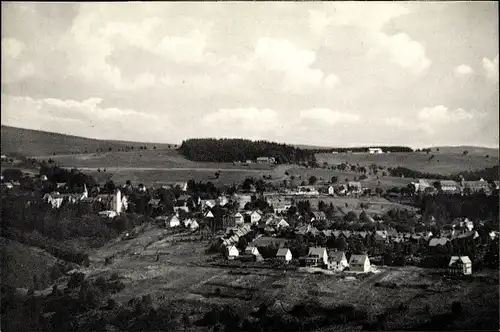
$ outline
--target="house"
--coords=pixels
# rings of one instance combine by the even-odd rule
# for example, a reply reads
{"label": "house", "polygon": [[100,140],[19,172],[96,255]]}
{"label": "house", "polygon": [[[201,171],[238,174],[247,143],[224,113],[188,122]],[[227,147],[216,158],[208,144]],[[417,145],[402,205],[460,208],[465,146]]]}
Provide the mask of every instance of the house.
{"label": "house", "polygon": [[260,221],[262,217],[261,214],[256,211],[254,211],[250,214],[250,218],[251,224],[256,224]]}
{"label": "house", "polygon": [[290,226],[288,222],[284,219],[280,219],[282,220],[279,220],[279,222],[275,224],[275,227],[278,229],[288,228]]}
{"label": "house", "polygon": [[203,209],[210,209],[216,206],[216,201],[214,200],[201,200],[202,208]]}
{"label": "house", "polygon": [[362,191],[362,187],[360,182],[350,181],[348,183],[348,189],[353,193],[361,193]]}
{"label": "house", "polygon": [[370,154],[382,154],[383,152],[384,151],[380,148],[370,148],[368,149]]}
{"label": "house", "polygon": [[328,269],[336,271],[342,271],[347,267],[349,266],[345,253],[342,251],[329,251],[328,254]]}
{"label": "house", "polygon": [[174,188],[178,186],[179,187],[181,191],[186,192],[188,188],[188,183],[186,182],[177,182],[173,184],[173,186]]}
{"label": "house", "polygon": [[187,213],[189,212],[189,207],[187,206],[174,206],[173,209],[175,213],[178,213],[179,211],[183,211]]}
{"label": "house", "polygon": [[481,192],[488,193],[490,192],[490,184],[486,181],[483,179],[478,180],[480,181],[462,181],[462,185],[464,190],[464,192],[468,192],[472,194]]}
{"label": "house", "polygon": [[190,230],[192,230],[193,231],[198,229],[199,227],[199,225],[197,221],[195,220],[193,220],[189,226]]}
{"label": "house", "polygon": [[[63,196],[56,192],[54,193],[48,194],[48,193],[43,196],[43,200],[49,204],[50,204],[52,208],[60,208],[63,202]],[[11,187],[9,189],[13,187],[11,184]]]}
{"label": "house", "polygon": [[415,186],[415,190],[418,192],[423,192],[426,188],[430,188],[432,187],[430,183],[427,180],[423,179],[419,179],[418,182],[410,182]]}
{"label": "house", "polygon": [[276,258],[285,262],[288,262],[292,260],[292,254],[289,248],[281,248],[277,251]]}
{"label": "house", "polygon": [[311,221],[317,221],[326,220],[326,216],[324,212],[322,211],[315,211],[317,212],[312,212],[313,217],[312,217]]}
{"label": "house", "polygon": [[311,247],[306,258],[306,264],[310,266],[327,265],[328,263],[328,257],[327,250],[323,247]]}
{"label": "house", "polygon": [[449,180],[442,180],[438,183],[440,183],[441,191],[445,193],[453,194],[456,193],[460,193],[460,188],[459,184],[455,181]]}
{"label": "house", "polygon": [[239,204],[239,209],[242,210],[244,209],[246,204],[251,202],[251,196],[249,195],[240,195],[236,197],[238,198],[237,199]]}
{"label": "house", "polygon": [[429,247],[433,247],[442,246],[446,245],[449,241],[449,239],[447,238],[432,238],[429,242]]}
{"label": "house", "polygon": [[350,257],[349,266],[349,271],[357,272],[361,272],[365,273],[369,271],[371,266],[370,265],[370,261],[367,255],[353,255]]}
{"label": "house", "polygon": [[146,192],[146,186],[145,188],[144,184],[140,183],[142,184],[139,184],[138,189],[139,192]]}
{"label": "house", "polygon": [[236,224],[242,224],[244,223],[244,219],[243,215],[239,212],[234,215],[234,220]]}
{"label": "house", "polygon": [[328,194],[328,195],[333,196],[335,192],[335,188],[334,187],[330,185],[327,190]]}
{"label": "house", "polygon": [[317,196],[319,195],[319,191],[313,186],[299,186],[298,188],[298,192],[296,192],[297,195],[312,196]]}
{"label": "house", "polygon": [[236,246],[232,245],[227,247],[226,246],[225,255],[226,253],[226,258],[230,260],[234,260],[235,258],[239,256],[239,252]]}
{"label": "house", "polygon": [[167,228],[171,228],[180,226],[180,222],[179,218],[175,215],[172,216],[172,217],[168,219],[165,223],[165,225]]}
{"label": "house", "polygon": [[210,210],[206,212],[204,216],[206,218],[214,218],[214,215],[213,214]]}
{"label": "house", "polygon": [[291,201],[280,197],[279,196],[277,197],[268,197],[266,200],[267,204],[272,207],[275,213],[282,213],[287,211],[291,206]]}
{"label": "house", "polygon": [[176,206],[186,206],[190,198],[190,196],[186,195],[180,195],[176,200]]}
{"label": "house", "polygon": [[275,162],[275,158],[273,157],[258,157],[256,160],[257,163],[264,164],[274,164]]}
{"label": "house", "polygon": [[448,265],[448,273],[452,275],[471,275],[472,273],[472,263],[469,257],[467,256],[452,256]]}
{"label": "house", "polygon": [[260,254],[258,250],[257,247],[253,246],[247,246],[245,249],[245,254],[249,254],[257,256],[257,255],[261,255]]}

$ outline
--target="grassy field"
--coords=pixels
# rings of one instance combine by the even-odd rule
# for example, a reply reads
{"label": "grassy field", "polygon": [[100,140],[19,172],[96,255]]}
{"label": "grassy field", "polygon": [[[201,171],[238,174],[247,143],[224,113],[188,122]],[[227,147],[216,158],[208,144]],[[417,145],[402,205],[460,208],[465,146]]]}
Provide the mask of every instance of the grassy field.
{"label": "grassy field", "polygon": [[[434,316],[450,312],[452,301],[462,301],[464,312],[462,318],[472,325],[480,321],[479,313],[491,315],[495,309],[498,314],[498,275],[494,271],[483,273],[490,278],[495,278],[496,282],[488,283],[478,280],[448,280],[433,270],[411,267],[391,268],[379,267],[380,273],[357,277],[353,280],[344,279],[342,273],[330,276],[278,270],[250,268],[246,269],[212,268],[206,263],[215,256],[203,254],[208,242],[176,242],[177,235],[169,235],[155,226],[149,226],[137,239],[112,242],[92,255],[91,266],[83,270],[92,278],[117,272],[123,277],[126,288],[113,297],[122,303],[134,297],[150,294],[156,303],[164,300],[181,301],[194,308],[208,308],[212,305],[228,304],[240,314],[247,315],[259,305],[265,303],[276,310],[290,310],[294,305],[310,300],[318,301],[323,306],[353,305],[368,312],[369,317],[406,305],[404,310],[394,310],[388,315],[388,329],[399,330],[425,323]],[[111,265],[103,266],[104,257],[114,253],[120,253]],[[159,261],[154,260],[155,252],[162,253]],[[390,283],[395,284],[392,288],[386,285]]]}
{"label": "grassy field", "polygon": [[[326,162],[330,165],[337,165],[341,163],[357,164],[367,166],[374,163],[378,166],[387,167],[395,167],[400,166],[425,173],[442,174],[451,174],[463,171],[467,171],[478,170],[498,165],[499,161],[498,156],[490,155],[488,159],[483,155],[468,155],[464,156],[460,154],[433,152],[430,154],[414,152],[412,153],[371,154],[366,153],[354,154],[341,154],[321,153],[316,155],[317,161],[320,165]],[[430,159],[433,154],[434,158]]]}
{"label": "grassy field", "polygon": [[23,155],[29,157],[42,155],[65,154],[74,153],[95,152],[98,148],[107,151],[111,148],[114,151],[128,147],[133,147],[138,150],[140,146],[146,146],[149,150],[156,146],[159,149],[163,149],[176,148],[175,144],[155,143],[129,142],[109,140],[101,140],[74,136],[62,134],[33,130],[5,126],[1,126],[1,146],[2,154],[8,155],[13,153]]}

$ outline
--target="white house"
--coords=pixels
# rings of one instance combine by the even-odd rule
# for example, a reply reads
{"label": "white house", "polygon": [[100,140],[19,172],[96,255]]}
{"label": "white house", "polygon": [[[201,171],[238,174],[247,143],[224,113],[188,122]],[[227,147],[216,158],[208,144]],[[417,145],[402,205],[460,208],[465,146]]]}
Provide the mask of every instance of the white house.
{"label": "white house", "polygon": [[180,226],[180,222],[179,218],[175,215],[173,215],[170,219],[165,222],[165,226],[168,228],[171,228]]}
{"label": "white house", "polygon": [[207,213],[205,215],[206,218],[214,218],[214,216],[212,212],[211,211],[207,211]]}
{"label": "white house", "polygon": [[310,247],[309,250],[306,261],[307,260],[311,265],[315,265],[322,264],[327,265],[328,263],[328,256],[327,251],[325,248],[321,247]]}
{"label": "white house", "polygon": [[468,275],[472,274],[472,263],[469,257],[467,256],[452,256],[449,263],[448,267],[448,271],[450,274],[459,275]]}
{"label": "white house", "polygon": [[115,211],[107,210],[105,211],[101,211],[98,213],[100,216],[104,216],[109,218],[113,218],[117,216],[117,213]]}
{"label": "white house", "polygon": [[251,224],[256,224],[260,221],[262,217],[261,214],[256,211],[254,211],[250,214],[250,218]]}
{"label": "white house", "polygon": [[347,267],[349,266],[347,259],[344,252],[342,251],[337,251],[333,252],[328,253],[328,269],[330,269],[336,271],[342,271]]}
{"label": "white house", "polygon": [[182,190],[180,191],[186,192],[188,188],[188,183],[186,182],[177,182],[173,184],[174,189],[175,187],[180,186],[178,187]]}
{"label": "white house", "polygon": [[234,260],[235,258],[239,256],[239,252],[236,246],[232,245],[228,247],[227,247],[225,251],[226,257],[226,258],[230,260]]}
{"label": "white house", "polygon": [[384,151],[380,148],[370,148],[368,149],[370,154],[382,154],[383,152]]}
{"label": "white house", "polygon": [[369,259],[367,255],[352,255],[349,262],[349,269],[350,271],[359,272],[363,272],[365,273],[369,271],[371,266],[370,263]]}
{"label": "white house", "polygon": [[245,254],[250,255],[250,254],[252,255],[256,255],[254,256],[260,255],[259,251],[258,251],[257,247],[253,246],[247,246],[245,249]]}
{"label": "white house", "polygon": [[287,262],[291,261],[293,257],[291,251],[287,248],[281,248],[277,251],[276,258],[284,261]]}
{"label": "white house", "polygon": [[328,188],[328,195],[333,196],[334,194],[335,187],[334,189],[334,187],[330,185]]}
{"label": "white house", "polygon": [[282,219],[275,225],[276,227],[276,228],[280,229],[284,228],[288,228],[290,226],[288,222],[284,219]]}
{"label": "white house", "polygon": [[199,225],[197,221],[195,220],[193,220],[190,224],[189,226],[190,230],[194,231],[195,230],[199,228]]}
{"label": "white house", "polygon": [[244,216],[239,212],[235,214],[234,219],[236,224],[243,224],[244,222]]}

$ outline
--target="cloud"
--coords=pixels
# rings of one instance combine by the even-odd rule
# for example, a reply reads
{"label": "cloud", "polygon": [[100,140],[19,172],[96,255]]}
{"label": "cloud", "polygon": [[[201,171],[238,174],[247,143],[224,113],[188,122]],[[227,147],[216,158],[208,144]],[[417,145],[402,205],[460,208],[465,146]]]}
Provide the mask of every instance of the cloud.
{"label": "cloud", "polygon": [[464,64],[461,64],[455,68],[455,73],[457,76],[461,76],[468,75],[473,73],[473,69],[470,67]]}
{"label": "cloud", "polygon": [[340,80],[337,75],[333,74],[329,74],[325,79],[325,84],[327,88],[332,88],[336,86],[340,81]]}
{"label": "cloud", "polygon": [[468,111],[461,108],[458,108],[454,110],[451,110],[444,106],[440,105],[433,107],[427,108],[423,108],[418,114],[418,119],[425,122],[434,123],[441,123],[454,122],[474,119],[476,117],[480,117],[484,116],[484,113],[475,111]]}
{"label": "cloud", "polygon": [[[99,98],[91,98],[82,101],[70,100],[62,100],[55,98],[45,98],[37,99],[20,96],[13,96],[2,94],[2,107],[5,111],[2,115],[2,124],[19,127],[41,129],[51,131],[62,131],[69,134],[106,139],[120,139],[129,140],[135,138],[128,136],[141,128],[145,128],[154,135],[158,135],[161,130],[170,129],[168,116],[160,116],[131,109],[122,109],[111,107],[101,107],[103,99]],[[72,122],[72,125],[65,130],[61,123]],[[141,135],[136,134],[135,139],[141,141]],[[162,129],[155,126],[162,125]]]}
{"label": "cloud", "polygon": [[1,42],[2,52],[2,57],[6,56],[12,59],[17,59],[23,52],[26,47],[26,46],[23,42],[19,41],[14,38],[2,38]]}
{"label": "cloud", "polygon": [[369,57],[373,57],[382,54],[387,53],[392,61],[396,64],[404,68],[408,69],[415,74],[419,74],[426,70],[431,64],[430,60],[427,56],[424,48],[422,44],[412,39],[405,33],[399,33],[395,35],[389,36],[383,33],[377,33],[375,38],[378,43],[378,47],[372,48],[369,52]]}
{"label": "cloud", "polygon": [[315,108],[311,109],[300,111],[300,119],[307,119],[321,122],[326,123],[330,125],[340,123],[354,123],[360,120],[360,116],[356,114],[345,113],[324,108]]}
{"label": "cloud", "polygon": [[309,23],[312,31],[313,31],[318,34],[321,34],[333,21],[334,20],[330,17],[324,12],[316,10],[309,10]]}
{"label": "cloud", "polygon": [[482,59],[483,67],[486,73],[487,78],[491,80],[496,83],[500,82],[499,81],[499,58],[498,53],[495,58],[491,60],[487,58],[486,57]]}

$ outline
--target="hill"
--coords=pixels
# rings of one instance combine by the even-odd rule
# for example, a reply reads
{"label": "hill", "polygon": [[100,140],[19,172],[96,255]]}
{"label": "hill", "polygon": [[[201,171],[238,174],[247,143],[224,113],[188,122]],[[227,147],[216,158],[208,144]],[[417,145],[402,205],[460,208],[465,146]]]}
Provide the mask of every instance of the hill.
{"label": "hill", "polygon": [[174,148],[175,144],[165,144],[104,140],[94,139],[49,132],[34,130],[5,126],[1,126],[1,146],[2,154],[9,155],[20,155],[28,157],[33,156],[42,156],[58,154],[88,153],[99,151],[112,151],[134,149],[138,149],[145,146],[148,149],[158,148],[156,149],[165,149]]}
{"label": "hill", "polygon": [[468,151],[468,155],[476,155],[485,156],[487,155],[492,156],[499,157],[499,148],[492,148],[473,146],[439,146],[437,147],[430,147],[432,153],[453,154],[463,154],[464,151]]}
{"label": "hill", "polygon": [[470,154],[466,155],[441,152],[436,153],[434,151],[429,154],[422,152],[379,154],[359,153],[342,154],[322,153],[315,154],[317,161],[321,166],[325,162],[330,165],[337,165],[343,163],[354,165],[358,164],[366,167],[372,164],[387,168],[404,167],[419,172],[433,174],[450,175],[462,172],[468,172],[481,170],[498,165],[499,161],[498,157],[491,155],[487,158],[483,155],[478,155]]}

